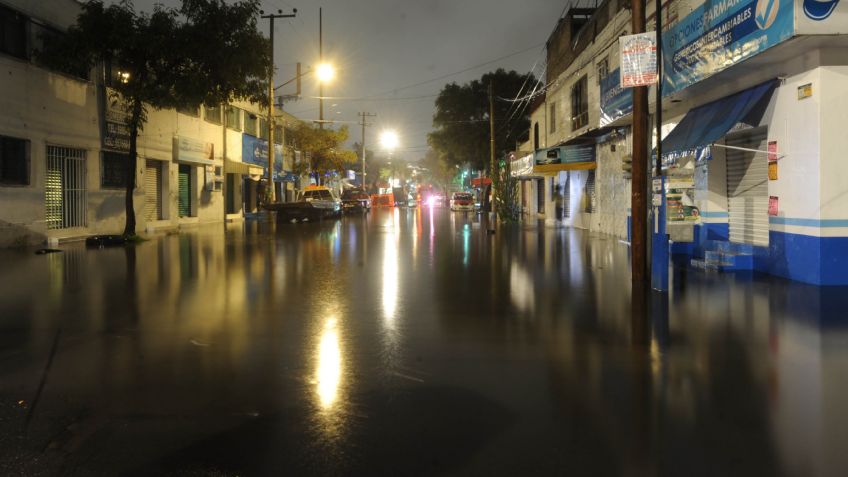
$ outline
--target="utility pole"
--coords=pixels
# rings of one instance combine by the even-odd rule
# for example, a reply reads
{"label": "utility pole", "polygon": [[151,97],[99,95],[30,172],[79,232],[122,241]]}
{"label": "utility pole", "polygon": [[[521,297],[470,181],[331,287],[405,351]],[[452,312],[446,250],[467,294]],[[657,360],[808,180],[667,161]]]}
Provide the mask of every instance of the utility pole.
{"label": "utility pole", "polygon": [[[323,130],[324,126],[324,102],[323,82],[319,80],[319,128]],[[322,8],[319,7],[319,64],[323,64],[323,31],[322,12]]]}
{"label": "utility pole", "polygon": [[[647,86],[633,87],[632,164],[631,211],[631,253],[632,281],[634,293],[638,290],[644,289],[647,275],[647,205],[646,196],[647,192],[648,146],[648,109]],[[645,33],[645,0],[632,0],[632,34]]]}
{"label": "utility pole", "polygon": [[265,16],[264,11],[260,10],[261,18],[270,20],[270,54],[271,66],[268,79],[269,83],[268,130],[268,176],[269,200],[271,203],[275,202],[275,193],[273,181],[274,153],[274,76],[275,69],[274,66],[274,20],[278,18],[292,18],[296,16],[297,9],[293,9],[292,14],[283,14],[281,9],[278,9],[277,14],[271,13]]}
{"label": "utility pole", "polygon": [[374,113],[362,112],[358,114],[361,118],[360,124],[362,127],[361,146],[362,168],[362,183],[363,191],[365,188],[366,169],[365,165],[366,159],[365,134],[365,130],[366,126],[370,126],[372,124],[366,122],[367,118],[378,116]]}
{"label": "utility pole", "polygon": [[491,205],[491,210],[494,220],[496,220],[496,208],[495,175],[497,172],[495,168],[495,137],[494,114],[494,103],[493,80],[490,80],[488,88],[489,104],[490,142],[490,176],[492,192]]}

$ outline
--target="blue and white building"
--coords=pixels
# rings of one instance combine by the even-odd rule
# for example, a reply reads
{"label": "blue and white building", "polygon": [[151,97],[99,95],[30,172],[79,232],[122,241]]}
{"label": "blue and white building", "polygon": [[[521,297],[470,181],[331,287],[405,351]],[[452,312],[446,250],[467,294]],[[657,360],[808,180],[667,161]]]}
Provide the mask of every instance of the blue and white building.
{"label": "blue and white building", "polygon": [[[663,5],[663,157],[672,255],[681,261],[730,270],[753,270],[817,285],[848,285],[848,163],[843,159],[848,149],[848,135],[843,131],[848,111],[848,2],[805,0],[670,0]],[[568,63],[548,82],[546,120],[554,113],[566,130],[546,135],[546,150],[577,144],[593,144],[596,149],[595,181],[599,220],[590,220],[586,228],[626,236],[629,220],[620,218],[629,211],[630,180],[622,169],[630,155],[630,93],[616,88],[619,65],[617,38],[630,29],[630,15],[620,0],[608,0],[586,16],[565,16],[556,29],[568,38]],[[650,4],[648,30],[653,30],[654,13]],[[582,109],[580,94],[588,99],[588,108]],[[651,108],[655,110],[655,95],[652,87]]]}

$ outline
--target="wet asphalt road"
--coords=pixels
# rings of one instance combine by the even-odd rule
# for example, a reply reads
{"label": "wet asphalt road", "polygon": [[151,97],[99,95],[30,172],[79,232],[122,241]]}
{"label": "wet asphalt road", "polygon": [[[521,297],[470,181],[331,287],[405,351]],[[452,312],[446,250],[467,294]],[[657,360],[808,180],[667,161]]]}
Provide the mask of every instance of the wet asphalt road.
{"label": "wet asphalt road", "polygon": [[848,290],[812,287],[769,278],[696,272],[676,273],[668,305],[655,302],[644,317],[632,314],[627,246],[612,238],[575,230],[518,226],[485,235],[471,214],[453,214],[443,209],[385,209],[330,222],[277,226],[252,220],[243,225],[206,227],[154,239],[127,249],[86,250],[79,244],[64,245],[62,253],[39,256],[29,251],[0,251],[0,475],[764,475],[844,475],[848,461]]}

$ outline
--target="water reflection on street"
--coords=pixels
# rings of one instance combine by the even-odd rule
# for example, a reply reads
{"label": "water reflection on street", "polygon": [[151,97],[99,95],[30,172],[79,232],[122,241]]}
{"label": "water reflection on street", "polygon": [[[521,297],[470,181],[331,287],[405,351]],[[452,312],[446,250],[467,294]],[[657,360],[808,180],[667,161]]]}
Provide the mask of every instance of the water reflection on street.
{"label": "water reflection on street", "polygon": [[612,238],[578,230],[518,225],[488,235],[475,214],[426,209],[374,209],[370,214],[311,224],[272,224],[261,221],[206,227],[158,237],[132,248],[89,250],[71,243],[61,253],[39,256],[23,251],[0,251],[0,347],[1,467],[10,471],[36,465],[46,473],[246,475],[315,474],[497,474],[574,473],[584,475],[842,475],[848,463],[848,318],[846,289],[817,288],[770,278],[698,272],[676,272],[668,301],[649,296],[646,316],[632,315],[627,246]]}

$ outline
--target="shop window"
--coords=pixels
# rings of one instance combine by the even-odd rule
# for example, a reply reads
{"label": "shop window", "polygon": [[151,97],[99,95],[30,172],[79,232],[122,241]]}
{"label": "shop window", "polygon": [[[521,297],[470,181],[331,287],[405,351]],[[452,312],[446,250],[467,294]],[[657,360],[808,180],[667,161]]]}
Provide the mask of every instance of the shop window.
{"label": "shop window", "polygon": [[550,104],[550,114],[548,119],[549,123],[549,133],[556,133],[556,103],[554,102]]}
{"label": "shop window", "polygon": [[534,124],[534,137],[533,135],[534,141],[534,150],[538,150],[539,148],[539,126],[538,122]]}
{"label": "shop window", "polygon": [[29,145],[27,140],[2,136],[0,136],[0,184],[5,185],[29,185],[29,160],[28,153]]}
{"label": "shop window", "polygon": [[105,189],[125,189],[127,182],[127,177],[129,161],[129,155],[124,153],[104,151],[101,158],[101,187]]}
{"label": "shop window", "polygon": [[571,93],[572,130],[580,129],[588,124],[588,97],[587,76],[584,75],[572,86]]}
{"label": "shop window", "polygon": [[258,137],[267,141],[269,137],[268,122],[265,118],[259,118],[259,128],[257,137]]}
{"label": "shop window", "polygon": [[255,114],[245,111],[244,118],[244,132],[253,136],[257,136],[257,130],[258,118]]}
{"label": "shop window", "polygon": [[597,63],[597,84],[599,84],[605,77],[609,75],[609,68],[608,57],[604,57],[602,60]]}
{"label": "shop window", "polygon": [[28,59],[27,48],[27,28],[28,18],[20,13],[0,5],[0,52],[24,59]]}
{"label": "shop window", "polygon": [[227,127],[231,129],[241,131],[241,110],[233,106],[228,106],[226,112],[226,123]]}
{"label": "shop window", "polygon": [[205,109],[205,121],[218,125],[222,125],[222,109],[219,107],[210,107],[206,106]]}

